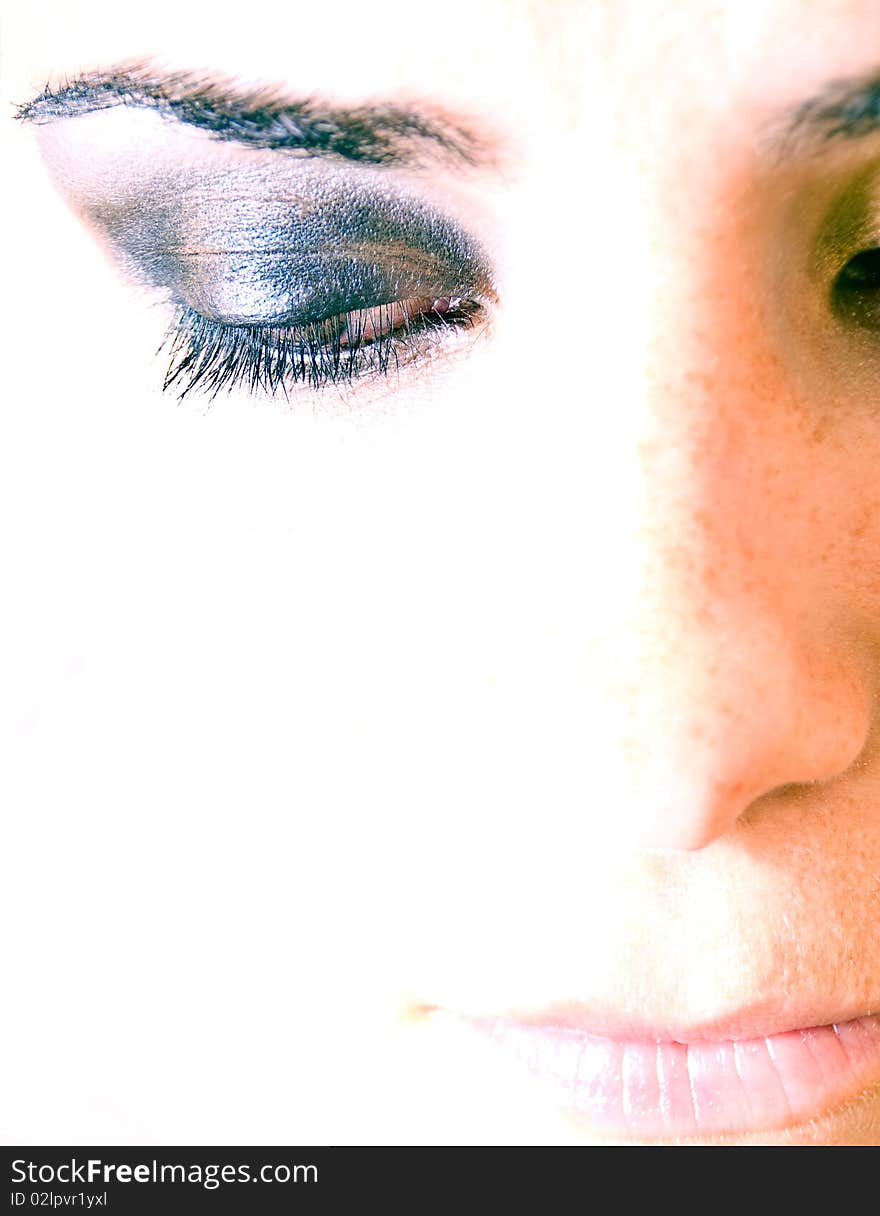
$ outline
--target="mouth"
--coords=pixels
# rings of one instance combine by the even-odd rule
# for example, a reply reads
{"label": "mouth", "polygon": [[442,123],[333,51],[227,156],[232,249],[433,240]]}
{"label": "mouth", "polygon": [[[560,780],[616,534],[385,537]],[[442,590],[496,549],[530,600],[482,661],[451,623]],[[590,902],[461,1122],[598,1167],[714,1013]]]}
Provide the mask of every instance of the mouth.
{"label": "mouth", "polygon": [[492,1018],[460,1016],[435,1007],[429,1011],[430,1021],[456,1027],[485,1042],[488,1050],[509,1058],[512,1068],[526,1071],[551,1101],[578,1128],[626,1140],[700,1137],[788,1128],[826,1114],[855,1099],[880,1082],[880,1015],[873,1014],[842,1021],[739,1036],[718,1025],[694,1028],[680,1038],[652,1035],[643,1027],[599,1034],[571,1010],[562,1023],[537,1016]]}

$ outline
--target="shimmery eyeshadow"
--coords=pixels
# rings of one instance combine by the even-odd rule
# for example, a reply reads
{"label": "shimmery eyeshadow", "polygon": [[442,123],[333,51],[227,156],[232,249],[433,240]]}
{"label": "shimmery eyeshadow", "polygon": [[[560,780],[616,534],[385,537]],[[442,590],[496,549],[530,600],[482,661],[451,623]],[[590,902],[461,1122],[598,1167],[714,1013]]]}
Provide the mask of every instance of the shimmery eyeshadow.
{"label": "shimmery eyeshadow", "polygon": [[401,196],[376,181],[360,182],[301,162],[272,172],[235,169],[208,173],[194,169],[141,184],[136,191],[90,202],[85,210],[130,270],[207,317],[225,322],[296,325],[346,311],[418,296],[470,294],[486,289],[488,271],[477,244],[456,224],[422,202]]}
{"label": "shimmery eyeshadow", "polygon": [[[215,138],[184,123],[174,123],[147,109],[118,106],[38,126],[41,151],[60,190],[130,279],[175,307],[166,341],[173,358],[164,383],[188,391],[197,384],[212,393],[237,384],[272,395],[304,380],[316,387],[372,372],[385,373],[455,328],[469,328],[495,296],[489,259],[430,179],[381,166],[351,164],[279,150],[255,149]],[[397,311],[381,315],[378,331],[366,312],[395,304]]]}

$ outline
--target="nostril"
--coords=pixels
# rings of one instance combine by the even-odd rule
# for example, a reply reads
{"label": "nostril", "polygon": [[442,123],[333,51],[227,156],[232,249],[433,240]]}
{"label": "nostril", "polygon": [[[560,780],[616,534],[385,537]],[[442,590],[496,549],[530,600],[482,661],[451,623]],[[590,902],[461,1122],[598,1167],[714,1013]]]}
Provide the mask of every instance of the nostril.
{"label": "nostril", "polygon": [[[841,642],[829,646],[827,635],[804,637],[790,620],[736,602],[722,618],[701,627],[689,613],[680,620],[682,644],[675,668],[664,654],[643,666],[635,696],[623,698],[611,683],[606,701],[609,719],[608,746],[597,764],[607,775],[615,804],[629,808],[609,829],[624,845],[686,851],[701,849],[736,828],[740,820],[751,822],[788,811],[806,798],[824,800],[832,784],[850,778],[864,753],[875,715],[870,663],[860,649]],[[728,641],[723,652],[712,646],[720,631]]]}

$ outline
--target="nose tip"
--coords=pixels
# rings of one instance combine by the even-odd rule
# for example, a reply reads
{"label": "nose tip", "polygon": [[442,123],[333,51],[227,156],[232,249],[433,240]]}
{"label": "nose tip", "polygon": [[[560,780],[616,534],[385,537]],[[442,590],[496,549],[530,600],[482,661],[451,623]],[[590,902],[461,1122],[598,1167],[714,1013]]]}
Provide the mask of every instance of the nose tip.
{"label": "nose tip", "polygon": [[667,664],[644,670],[629,694],[629,723],[616,749],[625,770],[621,778],[628,811],[619,817],[618,832],[636,847],[697,851],[730,832],[747,814],[758,815],[800,788],[820,786],[848,771],[863,752],[873,723],[870,681],[854,647],[830,647],[817,640],[812,647],[778,621],[773,629],[765,620],[748,628],[740,620],[736,646],[716,653],[712,662],[692,662],[676,672]]}

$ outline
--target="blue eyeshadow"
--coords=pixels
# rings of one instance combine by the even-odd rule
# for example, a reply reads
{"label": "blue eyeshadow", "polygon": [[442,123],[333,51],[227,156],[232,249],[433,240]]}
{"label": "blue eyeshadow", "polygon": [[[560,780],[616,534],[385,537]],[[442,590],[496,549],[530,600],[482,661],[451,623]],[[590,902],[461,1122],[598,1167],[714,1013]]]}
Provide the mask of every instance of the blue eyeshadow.
{"label": "blue eyeshadow", "polygon": [[487,260],[479,244],[454,221],[421,200],[394,189],[376,174],[330,172],[311,161],[288,159],[275,168],[187,169],[145,179],[109,198],[90,200],[88,215],[132,275],[207,318],[225,324],[291,326],[307,324],[350,311],[417,297],[474,296],[490,292],[491,276]]}

